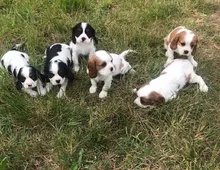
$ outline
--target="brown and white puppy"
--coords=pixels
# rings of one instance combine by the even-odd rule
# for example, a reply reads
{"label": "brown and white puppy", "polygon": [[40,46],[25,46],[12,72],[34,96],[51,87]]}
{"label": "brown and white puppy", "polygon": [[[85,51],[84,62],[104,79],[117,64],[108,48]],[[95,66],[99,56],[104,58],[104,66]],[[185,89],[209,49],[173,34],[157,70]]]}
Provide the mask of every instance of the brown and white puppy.
{"label": "brown and white puppy", "polygon": [[161,72],[160,76],[152,80],[147,84],[145,84],[137,89],[132,90],[139,96],[135,99],[134,103],[143,108],[150,107],[160,104],[164,103],[174,98],[176,98],[178,91],[183,88],[186,84],[187,83],[198,83],[200,91],[204,92],[208,92],[208,88],[202,77],[196,74],[190,61],[185,59],[176,59]]}
{"label": "brown and white puppy", "polygon": [[194,56],[198,42],[198,38],[196,34],[192,31],[188,29],[183,26],[179,26],[170,32],[168,36],[164,39],[164,46],[166,50],[167,50],[165,55],[168,57],[166,63],[165,62],[165,67],[174,60],[174,52],[178,53],[181,56],[186,56],[193,65],[195,67],[197,67],[198,63],[194,60]]}
{"label": "brown and white puppy", "polygon": [[88,65],[88,69],[87,71],[89,75],[91,83],[92,84],[89,90],[90,93],[95,93],[97,89],[97,83],[100,81],[104,81],[104,85],[99,95],[99,98],[103,98],[107,96],[107,92],[110,87],[111,87],[111,83],[114,76],[121,74],[124,74],[131,70],[132,71],[134,71],[131,66],[125,59],[125,55],[126,55],[130,52],[135,52],[132,50],[128,50],[124,51],[120,54],[117,54],[109,53],[103,50],[98,50],[100,51],[96,51],[94,55],[90,58],[89,57]]}

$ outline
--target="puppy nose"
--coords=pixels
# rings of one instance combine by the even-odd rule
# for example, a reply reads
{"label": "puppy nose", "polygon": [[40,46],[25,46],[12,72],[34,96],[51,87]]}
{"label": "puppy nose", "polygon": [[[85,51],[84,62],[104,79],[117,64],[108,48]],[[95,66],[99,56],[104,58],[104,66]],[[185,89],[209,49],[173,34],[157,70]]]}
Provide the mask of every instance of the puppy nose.
{"label": "puppy nose", "polygon": [[184,54],[188,54],[190,52],[188,50],[184,50]]}
{"label": "puppy nose", "polygon": [[113,71],[113,67],[111,67],[110,70]]}
{"label": "puppy nose", "polygon": [[83,42],[87,39],[85,37],[82,37],[82,42]]}
{"label": "puppy nose", "polygon": [[33,84],[28,84],[28,87],[31,87],[32,85]]}
{"label": "puppy nose", "polygon": [[60,83],[60,80],[56,80],[57,83]]}

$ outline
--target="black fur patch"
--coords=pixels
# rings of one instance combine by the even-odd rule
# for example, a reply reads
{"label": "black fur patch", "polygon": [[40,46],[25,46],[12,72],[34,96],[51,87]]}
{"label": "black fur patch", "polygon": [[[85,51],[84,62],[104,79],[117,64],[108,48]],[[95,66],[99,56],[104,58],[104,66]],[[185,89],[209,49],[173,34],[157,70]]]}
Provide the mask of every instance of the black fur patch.
{"label": "black fur patch", "polygon": [[5,68],[4,61],[5,60],[1,60],[1,63],[4,68]]}
{"label": "black fur patch", "polygon": [[26,78],[22,75],[22,67],[19,71],[17,78],[20,83],[25,81]]}
{"label": "black fur patch", "polygon": [[9,65],[7,69],[10,75],[11,73],[12,75],[11,65]]}
{"label": "black fur patch", "polygon": [[[79,23],[75,25],[72,29],[72,41],[75,45],[76,43],[76,38],[74,37],[79,37],[83,32],[84,31],[81,24],[83,23]],[[96,44],[98,44],[98,41],[95,35],[95,30],[91,25],[87,23],[85,30],[85,34],[90,38],[93,38]]]}

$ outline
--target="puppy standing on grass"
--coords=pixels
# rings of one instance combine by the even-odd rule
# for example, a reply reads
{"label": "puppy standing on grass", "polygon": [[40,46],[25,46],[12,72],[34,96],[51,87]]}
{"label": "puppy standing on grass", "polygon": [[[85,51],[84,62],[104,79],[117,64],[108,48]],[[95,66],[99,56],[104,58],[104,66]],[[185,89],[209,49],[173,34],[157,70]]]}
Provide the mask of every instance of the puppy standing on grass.
{"label": "puppy standing on grass", "polygon": [[100,81],[104,81],[104,85],[99,95],[99,98],[103,98],[107,96],[107,92],[108,90],[111,86],[111,84],[113,77],[119,74],[124,74],[131,70],[134,71],[129,63],[125,60],[125,56],[130,52],[135,52],[132,50],[127,50],[121,53],[122,54],[117,54],[109,53],[103,50],[99,50],[101,51],[96,51],[94,55],[89,59],[88,64],[88,72],[90,79],[92,85],[91,86],[89,90],[90,93],[95,93],[97,89],[97,83]]}
{"label": "puppy standing on grass", "polygon": [[89,58],[94,54],[96,50],[95,46],[95,42],[96,44],[98,43],[97,39],[95,35],[95,29],[89,24],[85,22],[81,22],[74,26],[72,30],[72,41],[70,42],[70,46],[72,49],[72,58],[74,66],[74,70],[77,72],[78,72],[80,68],[79,65],[79,55],[88,55],[89,57]]}
{"label": "puppy standing on grass", "polygon": [[[46,90],[43,86],[43,83],[45,83],[45,78],[43,74],[41,74],[39,70],[38,70],[34,67],[29,65],[29,57],[26,53],[18,51],[16,49],[25,44],[18,44],[13,47],[13,48],[3,55],[0,66],[2,67],[0,68],[5,68],[8,72],[14,76],[16,80],[16,88],[19,90],[23,89],[22,90],[29,94],[30,96],[35,97],[39,94],[43,96],[44,95],[46,94]],[[37,88],[38,93],[33,89]]]}
{"label": "puppy standing on grass", "polygon": [[181,89],[187,84],[185,83],[198,83],[200,91],[204,92],[208,92],[208,88],[201,76],[198,76],[195,72],[192,64],[189,60],[183,59],[176,59],[162,71],[159,77],[158,77],[149,82],[151,83],[141,86],[139,89],[135,89],[132,91],[136,92],[138,97],[135,99],[134,103],[143,108],[149,107],[166,102],[174,98],[176,98],[177,92]]}
{"label": "puppy standing on grass", "polygon": [[44,73],[47,79],[47,83],[46,88],[48,92],[51,90],[52,86],[59,86],[59,91],[57,95],[57,98],[61,98],[61,97],[65,96],[65,93],[68,82],[69,82],[73,81],[74,77],[73,73],[72,72],[72,66],[71,49],[68,45],[64,44],[57,43],[48,47],[45,52],[46,56],[44,68]]}
{"label": "puppy standing on grass", "polygon": [[164,39],[164,46],[166,50],[167,50],[165,55],[168,57],[166,63],[165,62],[165,67],[174,60],[174,52],[178,53],[181,56],[187,56],[188,60],[191,62],[194,67],[197,67],[197,63],[194,59],[194,56],[198,42],[198,38],[196,34],[192,31],[182,26],[179,26],[170,32],[168,36]]}

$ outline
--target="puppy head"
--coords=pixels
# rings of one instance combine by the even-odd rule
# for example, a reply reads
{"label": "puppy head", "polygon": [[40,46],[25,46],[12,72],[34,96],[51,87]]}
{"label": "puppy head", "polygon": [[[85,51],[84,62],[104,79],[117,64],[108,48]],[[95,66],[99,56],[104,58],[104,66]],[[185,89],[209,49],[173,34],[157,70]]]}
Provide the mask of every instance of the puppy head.
{"label": "puppy head", "polygon": [[111,55],[105,51],[103,50],[99,50],[101,51],[96,51],[95,55],[90,58],[88,62],[89,77],[91,78],[95,78],[98,74],[101,76],[108,76],[112,74],[115,70],[115,68],[113,64],[113,59]]}
{"label": "puppy head", "polygon": [[74,79],[73,73],[72,73],[70,68],[63,62],[60,60],[54,60],[50,61],[46,67],[45,66],[44,72],[46,76],[53,85],[62,85],[67,78],[68,80],[71,81]]}
{"label": "puppy head", "polygon": [[171,49],[176,51],[178,54],[188,56],[193,55],[191,54],[195,53],[195,50],[198,43],[198,38],[196,34],[191,31],[187,30],[185,31],[183,31],[176,34],[175,35],[171,42],[170,47]]}
{"label": "puppy head", "polygon": [[146,96],[138,97],[137,97],[134,102],[135,103],[139,106],[143,108],[151,107],[157,105],[161,104],[165,102],[165,98],[160,94],[154,91],[153,91],[151,92]]}
{"label": "puppy head", "polygon": [[26,67],[22,67],[19,71],[16,77],[17,77],[16,87],[17,89],[21,89],[23,87],[27,89],[28,88],[33,88],[37,86],[37,82],[39,75],[39,71],[35,68],[31,66],[24,66]]}
{"label": "puppy head", "polygon": [[93,39],[97,45],[98,42],[97,39],[95,35],[95,29],[89,24],[85,22],[80,22],[82,23],[79,23],[73,27],[72,32],[72,41],[74,44],[79,43],[86,43],[84,44],[90,43]]}

